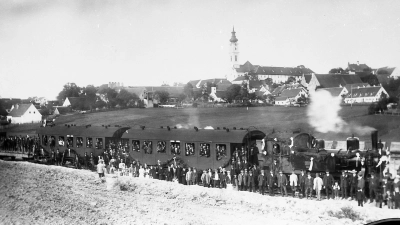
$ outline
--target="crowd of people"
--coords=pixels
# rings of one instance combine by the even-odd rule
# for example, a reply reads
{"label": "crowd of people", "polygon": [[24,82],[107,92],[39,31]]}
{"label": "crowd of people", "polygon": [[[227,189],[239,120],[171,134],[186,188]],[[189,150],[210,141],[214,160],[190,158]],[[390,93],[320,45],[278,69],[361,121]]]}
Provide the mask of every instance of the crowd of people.
{"label": "crowd of people", "polygon": [[33,153],[39,146],[40,145],[38,137],[22,136],[15,136],[3,137],[4,136],[0,137],[0,149],[7,151],[16,152],[29,153]]}
{"label": "crowd of people", "polygon": [[126,163],[125,159],[113,160],[106,164],[101,157],[97,166],[100,177],[107,173],[133,177],[164,180],[170,182],[176,182],[185,185],[199,185],[208,188],[226,188],[241,191],[256,192],[262,195],[268,194],[271,196],[288,196],[288,192],[293,197],[309,199],[315,199],[320,202],[323,199],[322,194],[324,194],[324,198],[337,200],[341,199],[356,200],[359,206],[363,206],[369,199],[370,203],[375,202],[376,206],[381,208],[386,206],[391,209],[400,209],[400,176],[398,175],[392,181],[388,172],[380,180],[373,172],[366,182],[363,172],[351,171],[344,171],[337,181],[328,170],[325,174],[319,173],[313,173],[303,170],[298,176],[294,171],[287,177],[279,167],[275,159],[268,170],[264,170],[254,164],[239,160],[235,162],[235,155],[231,158],[234,163],[226,168],[208,169],[202,170],[191,167],[185,167],[174,161],[169,164],[162,164],[159,160],[156,166],[150,166],[136,162]]}

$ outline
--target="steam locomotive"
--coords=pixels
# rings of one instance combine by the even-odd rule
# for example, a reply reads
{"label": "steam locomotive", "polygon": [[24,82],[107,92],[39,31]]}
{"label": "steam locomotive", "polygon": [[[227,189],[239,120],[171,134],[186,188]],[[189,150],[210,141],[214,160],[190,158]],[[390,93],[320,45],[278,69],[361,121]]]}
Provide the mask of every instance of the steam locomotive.
{"label": "steam locomotive", "polygon": [[[373,172],[381,174],[385,171],[390,173],[393,179],[398,174],[400,175],[399,167],[400,163],[400,143],[396,142],[388,143],[382,143],[378,138],[378,130],[371,132],[371,142],[360,142],[359,138],[353,136],[349,138],[344,142],[332,142],[328,145],[325,140],[317,139],[308,133],[290,132],[272,132],[263,139],[262,153],[259,157],[259,164],[265,169],[269,170],[272,164],[275,163],[279,169],[286,173],[290,173],[294,171],[299,174],[300,170],[315,172],[324,172],[329,171],[336,177],[343,171],[353,171],[362,172],[367,175]],[[382,159],[388,160],[382,163]]]}

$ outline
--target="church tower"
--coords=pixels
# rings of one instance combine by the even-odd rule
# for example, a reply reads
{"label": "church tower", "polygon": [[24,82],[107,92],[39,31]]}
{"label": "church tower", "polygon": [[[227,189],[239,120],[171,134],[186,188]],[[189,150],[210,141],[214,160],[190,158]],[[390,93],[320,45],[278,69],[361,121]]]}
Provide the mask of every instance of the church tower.
{"label": "church tower", "polygon": [[239,61],[238,54],[239,56],[238,45],[238,40],[235,35],[234,26],[233,28],[232,35],[230,39],[230,53],[229,51],[230,57],[230,61],[233,68],[239,68]]}

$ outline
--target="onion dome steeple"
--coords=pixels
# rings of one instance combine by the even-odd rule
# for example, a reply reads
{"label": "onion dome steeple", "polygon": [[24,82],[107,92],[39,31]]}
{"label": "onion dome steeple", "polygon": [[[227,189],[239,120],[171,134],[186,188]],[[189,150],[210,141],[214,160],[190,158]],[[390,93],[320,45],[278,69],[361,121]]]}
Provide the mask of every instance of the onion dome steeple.
{"label": "onion dome steeple", "polygon": [[230,42],[237,42],[238,40],[235,35],[236,31],[235,33],[234,28],[233,26],[233,31],[231,32],[232,34],[232,38],[231,36]]}

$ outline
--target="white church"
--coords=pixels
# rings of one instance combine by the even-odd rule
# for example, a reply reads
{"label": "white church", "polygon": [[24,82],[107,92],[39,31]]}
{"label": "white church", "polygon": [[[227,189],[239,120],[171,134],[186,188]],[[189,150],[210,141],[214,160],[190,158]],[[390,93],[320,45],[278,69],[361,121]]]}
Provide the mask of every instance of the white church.
{"label": "white church", "polygon": [[230,39],[230,50],[229,48],[230,62],[231,66],[227,76],[227,78],[230,82],[234,83],[235,80],[239,81],[243,80],[242,76],[250,73],[257,74],[259,80],[264,80],[268,78],[272,79],[274,83],[279,83],[287,81],[289,77],[294,77],[299,81],[305,75],[312,75],[313,71],[303,66],[291,67],[280,67],[266,66],[254,65],[247,61],[243,64],[239,64],[239,46],[235,31],[233,27],[232,35]]}

